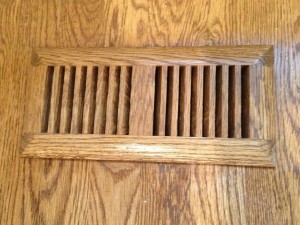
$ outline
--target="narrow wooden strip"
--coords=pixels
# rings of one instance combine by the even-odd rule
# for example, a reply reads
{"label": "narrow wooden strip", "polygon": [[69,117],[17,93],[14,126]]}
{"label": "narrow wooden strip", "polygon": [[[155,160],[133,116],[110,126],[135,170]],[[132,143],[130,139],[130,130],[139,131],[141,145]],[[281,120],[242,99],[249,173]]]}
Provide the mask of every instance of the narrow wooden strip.
{"label": "narrow wooden strip", "polygon": [[180,68],[180,92],[179,111],[179,116],[178,127],[179,125],[178,134],[180,136],[190,136],[190,122],[191,102],[191,67],[189,66],[185,66]]}
{"label": "narrow wooden strip", "polygon": [[59,133],[60,117],[61,103],[63,83],[64,76],[62,67],[56,66],[54,70],[51,95],[50,107],[50,111],[48,125],[48,133]]}
{"label": "narrow wooden strip", "polygon": [[229,72],[229,68],[227,65],[223,65],[225,66],[222,66],[222,118],[221,127],[222,125],[221,132],[221,137],[226,138],[228,137],[228,92]]}
{"label": "narrow wooden strip", "polygon": [[275,125],[276,119],[275,115],[276,111],[275,103],[274,76],[274,68],[271,66],[266,66],[258,65],[258,67],[261,67],[262,74],[261,74],[259,82],[260,92],[260,112],[262,112],[263,116],[263,122],[262,126],[263,132],[261,136],[260,137],[269,139],[274,140],[276,139],[276,132]]}
{"label": "narrow wooden strip", "polygon": [[74,90],[74,81],[75,75],[72,70],[71,72],[71,67],[66,65],[65,70],[64,79],[62,97],[61,111],[60,120],[60,126],[59,133],[68,133],[70,132],[71,124],[71,118],[72,106]]}
{"label": "narrow wooden strip", "polygon": [[177,136],[178,128],[177,130],[178,120],[178,112],[179,92],[179,66],[175,66],[173,67],[169,67],[168,69],[168,73],[167,94],[167,108],[166,129],[166,135],[171,136]]}
{"label": "narrow wooden strip", "polygon": [[242,87],[241,80],[241,66],[237,65],[236,67],[235,65],[235,69],[234,88],[234,100],[235,104],[234,113],[235,120],[234,118],[235,124],[234,123],[235,128],[234,131],[234,135],[233,137],[237,138],[241,138],[241,85]]}
{"label": "narrow wooden strip", "polygon": [[117,123],[118,103],[119,93],[120,73],[120,68],[115,66],[111,66],[109,70],[109,76],[108,91],[107,104],[106,117],[106,121],[105,134],[116,134],[117,130]]}
{"label": "narrow wooden strip", "polygon": [[109,70],[108,72],[108,67],[100,66],[99,69],[97,83],[97,88],[96,99],[95,110],[94,131],[95,134],[103,134],[105,133],[106,113],[107,105],[108,85],[108,76]]}
{"label": "narrow wooden strip", "polygon": [[83,71],[83,67],[79,66],[76,67],[75,78],[74,92],[73,105],[72,114],[71,129],[71,133],[80,133],[82,132],[82,128],[83,108],[83,103],[85,91],[86,75]]}
{"label": "narrow wooden strip", "polygon": [[129,118],[130,102],[131,82],[131,68],[130,68],[126,66],[121,66],[120,82],[119,101],[118,105],[118,109],[117,130],[117,134],[122,135],[128,134],[129,132]]}
{"label": "narrow wooden strip", "polygon": [[151,136],[97,135],[84,135],[40,134],[33,134],[27,133],[23,138],[23,149],[22,156],[30,157],[68,159],[112,160],[113,161],[138,161],[157,162],[180,163],[197,163],[208,164],[231,165],[256,166],[273,167],[272,154],[273,142],[269,140],[237,139],[211,138],[198,138]]}
{"label": "narrow wooden strip", "polygon": [[258,105],[259,95],[259,90],[257,82],[258,78],[257,76],[258,76],[257,66],[255,65],[251,66],[250,66],[249,70],[250,76],[250,89],[251,93],[250,98],[250,107],[249,105],[250,111],[249,131],[249,138],[257,138],[259,137],[258,130],[260,126],[259,122],[260,118],[258,109],[259,109]]}
{"label": "narrow wooden strip", "polygon": [[26,90],[25,94],[26,96],[24,105],[25,105],[24,119],[23,130],[25,132],[47,132],[48,128],[49,112],[50,108],[50,104],[52,84],[52,80],[54,67],[40,66],[32,67],[28,73],[26,85]]}
{"label": "narrow wooden strip", "polygon": [[[48,129],[48,125],[50,110],[51,96],[53,80],[54,68],[53,66],[42,67],[42,74],[45,74],[45,76],[35,76],[38,77],[43,77],[45,78],[44,83],[44,89],[43,89],[42,85],[40,85],[36,84],[34,89],[32,89],[28,92],[34,92],[31,90],[36,90],[39,85],[41,90],[42,88],[42,94],[37,95],[34,97],[38,97],[43,96],[43,107],[42,112],[41,127],[41,131],[46,133]],[[40,98],[39,101],[34,101],[34,108],[38,107],[39,108],[37,103],[41,103]],[[26,104],[26,107],[31,107],[30,103],[32,104],[32,102],[30,102]],[[28,111],[34,111],[32,107],[30,108],[25,108],[30,110]],[[33,96],[32,96],[28,99],[33,100]],[[26,114],[27,109],[24,113]],[[30,82],[31,78],[30,80],[29,78],[29,84]],[[31,117],[34,118],[38,118],[36,117]],[[24,120],[28,122],[26,119]],[[39,74],[39,73],[40,72],[36,73]]]}
{"label": "narrow wooden strip", "polygon": [[210,84],[209,99],[210,103],[209,120],[209,127],[208,136],[211,137],[215,137],[215,106],[216,98],[215,100],[216,90],[216,66],[210,66]]}
{"label": "narrow wooden strip", "polygon": [[156,70],[155,92],[155,100],[154,131],[154,135],[164,136],[166,133],[166,114],[167,94],[167,82],[168,70],[167,66],[156,67],[157,71]]}
{"label": "narrow wooden strip", "polygon": [[203,111],[203,79],[204,67],[202,66],[196,66],[198,67],[193,67],[192,74],[192,82],[191,111],[191,136],[197,137],[201,137],[202,135],[202,129],[203,123],[202,125]]}
{"label": "narrow wooden strip", "polygon": [[86,83],[84,101],[83,118],[82,133],[86,134],[93,133],[94,121],[95,106],[96,88],[98,72],[97,67],[93,67],[89,66],[88,68],[87,66]]}
{"label": "narrow wooden strip", "polygon": [[151,66],[134,66],[133,69],[131,89],[130,111],[129,130],[129,135],[153,135],[153,127],[154,105],[155,79],[155,67]]}
{"label": "narrow wooden strip", "polygon": [[127,47],[101,48],[40,48],[35,50],[32,59],[32,63],[36,65],[44,63],[49,64],[65,64],[63,65],[82,63],[80,64],[88,65],[101,63],[103,65],[162,65],[173,64],[182,65],[205,64],[258,64],[271,65],[273,62],[272,46],[203,46],[201,47],[149,47],[145,48]]}

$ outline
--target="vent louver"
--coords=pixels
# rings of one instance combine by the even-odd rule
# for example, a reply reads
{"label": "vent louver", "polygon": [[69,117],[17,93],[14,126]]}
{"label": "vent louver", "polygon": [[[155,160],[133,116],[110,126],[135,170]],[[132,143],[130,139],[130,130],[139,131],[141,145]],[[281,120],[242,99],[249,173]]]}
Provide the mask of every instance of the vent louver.
{"label": "vent louver", "polygon": [[209,163],[233,165],[272,166],[273,133],[272,129],[274,117],[273,96],[272,49],[268,46],[242,46],[236,47],[136,48],[70,49],[38,49],[33,56],[33,72],[27,88],[27,104],[22,155],[31,157],[60,158],[78,158],[107,160]]}

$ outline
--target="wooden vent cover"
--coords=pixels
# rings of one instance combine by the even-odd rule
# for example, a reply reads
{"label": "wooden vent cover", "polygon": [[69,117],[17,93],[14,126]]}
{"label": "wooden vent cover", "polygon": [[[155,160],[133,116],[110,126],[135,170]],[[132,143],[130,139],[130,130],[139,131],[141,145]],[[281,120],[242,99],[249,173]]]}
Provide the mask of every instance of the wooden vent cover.
{"label": "wooden vent cover", "polygon": [[272,153],[274,138],[274,125],[273,50],[271,46],[230,46],[226,47],[173,47],[129,48],[73,48],[69,49],[53,48],[36,49],[32,59],[32,69],[28,75],[25,120],[21,155],[29,157],[104,160],[166,162],[221,164],[225,165],[273,166]]}

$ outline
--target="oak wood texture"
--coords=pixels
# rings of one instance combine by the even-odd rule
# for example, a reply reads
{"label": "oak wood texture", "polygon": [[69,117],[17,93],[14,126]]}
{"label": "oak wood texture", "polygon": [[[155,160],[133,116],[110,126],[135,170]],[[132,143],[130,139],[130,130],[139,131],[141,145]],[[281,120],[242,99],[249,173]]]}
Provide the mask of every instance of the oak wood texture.
{"label": "oak wood texture", "polygon": [[200,47],[151,47],[139,48],[127,47],[105,48],[65,48],[39,48],[33,51],[32,62],[35,65],[39,65],[44,63],[52,65],[58,65],[62,64],[71,65],[79,63],[87,65],[98,63],[106,65],[146,65],[185,64],[189,65],[196,64],[220,64],[224,63],[229,64],[252,64],[273,65],[273,48],[270,46],[227,46],[218,47],[214,46],[205,46]]}
{"label": "oak wood texture", "polygon": [[[173,1],[38,1],[2,1],[0,9],[0,127],[0,224],[148,224],[257,224],[294,225],[299,224],[300,216],[299,189],[300,185],[299,128],[299,106],[300,102],[299,87],[299,63],[300,58],[298,44],[300,39],[299,0],[276,0],[271,2],[263,0]],[[275,54],[274,69],[276,93],[276,119],[274,133],[276,138],[275,159],[277,164],[276,169],[244,168],[240,167],[143,163],[106,163],[98,161],[25,159],[20,157],[19,150],[26,99],[24,94],[26,83],[31,76],[29,72],[32,48],[45,47],[76,47],[154,46],[238,45],[274,45]],[[262,129],[254,130],[250,129],[250,133],[261,134]],[[29,113],[39,119],[34,110]],[[33,105],[32,109],[40,108],[44,106]],[[31,129],[35,127],[35,121],[31,121]],[[37,86],[32,96],[39,92]],[[259,102],[252,96],[251,102]],[[261,118],[253,122],[258,125]],[[37,79],[45,79],[42,75]],[[263,113],[256,111],[259,116]]]}
{"label": "oak wood texture", "polygon": [[[46,96],[34,103],[44,105],[44,110],[39,112],[49,119],[48,124],[41,125],[48,128],[48,133],[76,133],[71,130],[73,96],[77,90],[73,84],[79,79],[81,91],[79,90],[81,101],[81,114],[74,114],[79,125],[77,133],[88,134],[101,133],[106,135],[141,135],[139,145],[147,145],[147,153],[143,154],[134,148],[126,147],[130,157],[120,154],[118,140],[120,136],[110,140],[110,155],[106,154],[106,142],[97,142],[97,146],[89,141],[80,152],[74,148],[74,154],[69,153],[70,146],[66,143],[66,152],[63,145],[58,155],[54,148],[45,144],[35,148],[25,146],[22,155],[30,157],[45,157],[46,154],[34,153],[39,150],[48,151],[49,157],[59,155],[63,158],[71,158],[124,161],[137,161],[185,163],[201,163],[208,164],[270,166],[270,156],[265,154],[265,162],[254,163],[253,156],[245,144],[233,149],[246,157],[237,162],[238,157],[229,151],[227,155],[223,153],[230,142],[211,142],[211,152],[204,139],[193,140],[194,146],[192,155],[187,150],[193,146],[188,142],[184,143],[181,138],[180,147],[172,144],[173,139],[161,138],[157,140],[162,149],[158,157],[157,148],[149,148],[149,139],[142,136],[197,136],[210,137],[251,138],[249,129],[257,130],[261,126],[265,126],[265,120],[274,120],[272,108],[265,96],[271,96],[270,101],[273,101],[274,91],[261,84],[267,81],[266,85],[273,86],[272,72],[265,72],[264,67],[271,65],[262,65],[258,59],[255,65],[240,65],[238,59],[232,60],[230,65],[226,65],[228,57],[233,58],[228,52],[233,52],[229,48],[220,46],[212,49],[208,47],[164,48],[166,59],[176,51],[183,50],[183,56],[175,56],[178,63],[183,62],[180,66],[171,64],[163,65],[144,65],[116,66],[115,62],[120,63],[117,50],[124,54],[132,61],[139,61],[141,56],[135,48],[115,48],[89,49],[93,54],[101,55],[105,52],[105,56],[112,61],[112,65],[101,66],[97,65],[82,66],[84,62],[79,61],[73,66],[56,65],[57,59],[52,58],[53,62],[49,65],[39,65],[48,68],[46,74],[34,74],[38,76],[47,76],[45,83],[28,84],[29,89],[41,84],[45,89],[38,96]],[[192,60],[192,53],[205,54],[209,60],[218,57],[220,65],[184,65]],[[268,119],[264,117],[260,124],[252,123],[254,114],[250,113],[250,107],[255,108],[260,112],[267,110],[270,115]],[[156,62],[153,57],[162,53],[162,48],[139,48],[148,58],[146,64],[152,60]],[[259,51],[259,46],[231,46],[237,53],[232,53],[234,57],[241,49],[245,47],[245,52],[254,55]],[[258,102],[250,105],[250,96],[257,94],[251,92],[251,84],[259,86]],[[70,49],[62,58],[71,54],[74,59],[79,59],[82,55],[82,49]],[[266,52],[265,60],[270,63],[272,56],[270,52],[271,47],[261,46]],[[263,131],[264,139],[273,138],[268,129]],[[135,146],[137,136],[126,139],[128,145],[130,140]],[[218,159],[217,144],[224,157]],[[250,83],[250,76],[254,77],[257,83]],[[254,72],[252,66],[262,69]],[[54,138],[49,138],[49,142],[56,142]],[[170,151],[165,150],[173,147],[174,154]],[[225,51],[224,57],[220,56],[220,52]],[[31,120],[36,118],[28,117],[24,121]],[[100,58],[95,56],[95,60],[104,60]],[[74,70],[82,73],[75,75]],[[26,139],[23,143],[31,144]],[[86,148],[86,156],[82,151]],[[42,139],[36,138],[35,143]],[[233,160],[228,160],[231,154]],[[111,146],[115,141],[116,147]],[[143,130],[147,126],[147,133]],[[96,148],[98,151],[89,151]],[[250,162],[245,162],[248,157]],[[36,82],[32,79],[28,82]],[[163,145],[162,139],[166,141]],[[43,48],[39,50],[45,52]],[[25,108],[30,111],[30,107]]]}
{"label": "oak wood texture", "polygon": [[[154,98],[154,93],[155,87],[154,83],[155,77],[155,72],[154,67],[150,66],[135,66],[133,70],[131,86],[132,86],[131,93],[131,100],[129,122],[129,135],[151,135],[153,134]],[[144,130],[147,128],[147,131]]]}
{"label": "oak wood texture", "polygon": [[124,135],[95,135],[73,134],[69,135],[59,134],[44,134],[25,134],[24,141],[24,149],[22,155],[35,158],[80,159],[117,161],[136,161],[178,163],[195,163],[225,165],[238,165],[249,166],[274,167],[272,154],[273,144],[272,140],[242,139],[201,138],[167,137]]}

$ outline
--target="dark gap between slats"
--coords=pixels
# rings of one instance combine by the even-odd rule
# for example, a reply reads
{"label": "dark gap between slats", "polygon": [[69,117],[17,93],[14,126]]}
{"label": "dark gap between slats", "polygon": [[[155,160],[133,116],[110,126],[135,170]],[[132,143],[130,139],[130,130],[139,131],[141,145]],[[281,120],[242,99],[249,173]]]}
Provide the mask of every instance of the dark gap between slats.
{"label": "dark gap between slats", "polygon": [[166,122],[165,135],[170,137],[171,133],[172,113],[172,99],[173,87],[174,71],[174,67],[168,66],[167,71],[167,89],[166,112]]}
{"label": "dark gap between slats", "polygon": [[197,81],[198,71],[198,70],[197,66],[192,66],[191,69],[191,107],[191,111],[190,118],[191,116],[190,123],[190,136],[195,137],[196,135],[197,123],[196,125],[197,119],[197,108],[196,110],[197,104],[197,100],[200,96],[197,95],[197,86],[199,85]]}
{"label": "dark gap between slats", "polygon": [[127,89],[125,91],[125,95],[128,96],[128,97],[125,104],[126,105],[124,115],[125,113],[124,119],[125,117],[125,123],[124,123],[126,127],[125,130],[125,135],[128,135],[129,133],[129,123],[130,107],[131,90],[132,73],[132,66],[128,66],[127,68],[128,74],[127,81],[126,79]]}
{"label": "dark gap between slats", "polygon": [[43,112],[41,132],[47,132],[48,128],[48,124],[50,112],[50,106],[52,90],[53,78],[54,70],[54,66],[48,66],[47,69],[46,73],[46,77],[44,89],[45,89],[44,100]]}
{"label": "dark gap between slats", "polygon": [[204,72],[203,89],[203,137],[208,137],[209,133],[209,119],[210,101],[209,103],[210,95],[210,68],[209,66],[205,66],[204,68]]}
{"label": "dark gap between slats", "polygon": [[72,114],[73,108],[74,95],[75,81],[75,76],[76,68],[75,66],[71,66],[70,69],[70,81],[68,89],[68,109],[70,110],[69,115],[69,117],[67,119],[66,129],[67,133],[70,133],[71,129]]}
{"label": "dark gap between slats", "polygon": [[222,118],[222,90],[222,68],[221,66],[217,66],[216,69],[216,106],[215,111],[216,109],[215,120],[215,136],[217,137],[221,137],[222,135],[222,120],[228,118]]}
{"label": "dark gap between slats", "polygon": [[53,133],[59,133],[60,121],[61,109],[62,105],[62,101],[63,87],[64,83],[65,67],[63,66],[61,66],[59,70],[60,84],[59,89],[57,94],[58,94],[59,103],[58,101],[57,119],[57,122],[55,124],[55,132]]}
{"label": "dark gap between slats", "polygon": [[162,68],[161,66],[157,66],[155,69],[155,95],[154,110],[154,114],[153,119],[154,117],[153,126],[153,135],[155,136],[159,135],[159,131],[160,115],[160,103],[161,91],[162,73]]}
{"label": "dark gap between slats", "polygon": [[229,66],[229,82],[228,87],[229,85],[228,92],[228,136],[229,138],[233,138],[235,133],[235,85],[236,81],[235,76],[235,67],[233,66]]}
{"label": "dark gap between slats", "polygon": [[241,109],[242,111],[241,116],[242,116],[241,120],[242,138],[249,138],[249,134],[250,112],[250,70],[249,66],[242,66],[241,71],[241,81],[242,87],[241,92],[242,96],[241,97],[242,101],[242,105]]}
{"label": "dark gap between slats", "polygon": [[185,68],[184,66],[180,66],[179,71],[179,97],[178,114],[178,119],[177,132],[178,136],[183,136],[184,118],[184,100],[185,91],[188,91],[186,90],[185,89]]}
{"label": "dark gap between slats", "polygon": [[80,95],[81,101],[80,100],[81,104],[79,107],[78,122],[78,133],[82,133],[83,123],[83,117],[84,103],[86,87],[86,82],[87,70],[87,66],[83,66],[82,65],[81,70],[82,81],[80,85],[80,89],[81,97]]}

